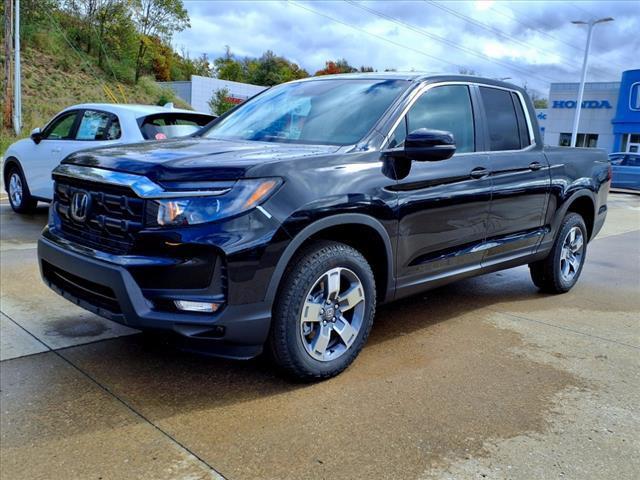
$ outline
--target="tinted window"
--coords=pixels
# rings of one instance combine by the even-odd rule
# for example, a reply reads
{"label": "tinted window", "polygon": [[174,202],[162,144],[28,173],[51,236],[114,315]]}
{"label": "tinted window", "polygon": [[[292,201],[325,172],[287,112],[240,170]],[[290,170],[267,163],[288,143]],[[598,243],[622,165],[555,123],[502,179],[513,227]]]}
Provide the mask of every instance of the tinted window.
{"label": "tinted window", "polygon": [[112,140],[120,138],[121,134],[120,125],[118,119],[115,115],[105,112],[86,110],[83,113],[78,130],[75,136],[76,140],[93,140],[97,141]]}
{"label": "tinted window", "polygon": [[43,138],[52,140],[71,139],[73,128],[77,114],[77,112],[71,112],[63,115],[53,121],[51,125],[48,126],[43,133]]}
{"label": "tinted window", "polygon": [[471,152],[475,150],[474,136],[473,113],[468,86],[463,85],[452,85],[433,88],[422,95],[411,108],[407,114],[407,131],[411,132],[421,128],[425,128],[448,131],[453,133],[456,144],[456,152]]}
{"label": "tinted window", "polygon": [[193,134],[216,117],[211,116],[183,113],[168,113],[166,114],[156,114],[139,119],[140,129],[142,134],[145,139],[160,139],[171,138]]}
{"label": "tinted window", "polygon": [[202,135],[214,138],[296,143],[343,145],[355,144],[366,135],[398,96],[409,86],[409,82],[402,80],[391,80],[369,79],[365,80],[319,79],[280,85],[272,88],[248,101],[212,126]]}
{"label": "tinted window", "polygon": [[512,92],[512,100],[514,104],[517,118],[519,135],[520,139],[520,144],[521,148],[525,148],[531,144],[531,138],[530,140],[528,125],[526,121],[525,114],[523,108],[522,103],[519,97],[516,93]]}
{"label": "tinted window", "polygon": [[625,166],[629,166],[640,167],[640,156],[630,155],[626,155],[620,164],[620,165]]}
{"label": "tinted window", "polygon": [[519,150],[521,147],[517,118],[510,92],[509,91],[485,87],[480,87],[480,91],[486,113],[488,130],[490,139],[490,151],[509,150]]}

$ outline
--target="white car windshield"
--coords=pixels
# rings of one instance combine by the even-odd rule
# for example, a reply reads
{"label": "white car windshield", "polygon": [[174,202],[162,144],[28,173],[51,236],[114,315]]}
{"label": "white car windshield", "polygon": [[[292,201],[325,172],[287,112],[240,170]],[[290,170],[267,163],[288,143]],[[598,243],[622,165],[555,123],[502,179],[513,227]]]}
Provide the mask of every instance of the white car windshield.
{"label": "white car windshield", "polygon": [[203,137],[293,143],[341,145],[355,144],[365,136],[398,96],[409,87],[409,82],[405,80],[359,79],[327,79],[306,81],[281,85],[264,92],[241,106],[202,133]]}

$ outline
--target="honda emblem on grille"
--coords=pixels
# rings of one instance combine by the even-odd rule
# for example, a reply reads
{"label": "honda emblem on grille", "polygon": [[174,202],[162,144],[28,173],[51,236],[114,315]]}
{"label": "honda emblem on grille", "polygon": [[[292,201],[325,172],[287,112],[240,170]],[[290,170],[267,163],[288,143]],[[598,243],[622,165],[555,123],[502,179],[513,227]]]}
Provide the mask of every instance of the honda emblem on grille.
{"label": "honda emblem on grille", "polygon": [[81,191],[76,191],[72,197],[70,208],[70,214],[73,220],[77,221],[82,223],[86,221],[87,217],[90,207],[90,196],[87,192]]}

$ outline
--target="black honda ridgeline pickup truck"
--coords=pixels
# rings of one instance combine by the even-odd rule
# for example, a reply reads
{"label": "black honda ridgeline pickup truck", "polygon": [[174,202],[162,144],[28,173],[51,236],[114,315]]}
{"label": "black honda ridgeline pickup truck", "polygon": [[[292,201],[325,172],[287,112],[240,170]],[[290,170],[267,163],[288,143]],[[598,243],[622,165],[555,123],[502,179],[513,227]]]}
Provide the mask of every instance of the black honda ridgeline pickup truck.
{"label": "black honda ridgeline pickup truck", "polygon": [[55,194],[48,223],[37,246],[43,281],[65,298],[99,315],[139,329],[172,331],[222,357],[251,358],[266,350],[283,370],[300,379],[328,378],[344,370],[363,348],[373,323],[376,306],[466,277],[528,264],[534,284],[545,292],[563,293],[572,288],[581,274],[589,241],[599,232],[605,219],[611,174],[607,157],[601,150],[543,147],[532,104],[521,87],[477,77],[385,74],[332,75],[274,86],[218,118],[192,137],[78,152],[67,157],[54,172]]}

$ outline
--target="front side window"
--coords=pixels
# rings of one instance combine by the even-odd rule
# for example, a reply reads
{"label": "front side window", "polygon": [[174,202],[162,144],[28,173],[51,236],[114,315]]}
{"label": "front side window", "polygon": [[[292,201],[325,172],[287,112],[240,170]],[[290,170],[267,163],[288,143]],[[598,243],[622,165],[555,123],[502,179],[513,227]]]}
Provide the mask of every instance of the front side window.
{"label": "front side window", "polygon": [[120,124],[117,117],[111,113],[89,110],[84,110],[76,136],[76,140],[91,141],[95,141],[114,140],[120,138],[121,134]]}
{"label": "front side window", "polygon": [[487,87],[479,87],[487,119],[487,127],[489,132],[490,150],[492,151],[517,150],[521,149],[521,144],[519,127],[516,112],[510,91]]}
{"label": "front side window", "polygon": [[473,152],[475,149],[473,111],[468,87],[464,85],[449,85],[435,87],[424,93],[412,106],[405,117],[395,129],[390,138],[389,147],[393,148],[401,145],[404,141],[407,133],[423,128],[447,131],[453,133],[456,146],[456,153]]}
{"label": "front side window", "polygon": [[43,139],[56,140],[68,140],[72,139],[72,133],[77,114],[78,113],[74,111],[62,115],[53,121],[44,131],[42,137]]}
{"label": "front side window", "polygon": [[245,103],[202,133],[205,137],[221,139],[232,139],[292,143],[343,145],[355,144],[367,134],[399,95],[410,86],[410,82],[402,80],[364,79],[320,79],[281,85],[270,89]]}
{"label": "front side window", "polygon": [[640,156],[636,155],[626,155],[622,161],[621,160],[620,165],[625,166],[627,166],[640,167]]}

